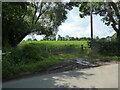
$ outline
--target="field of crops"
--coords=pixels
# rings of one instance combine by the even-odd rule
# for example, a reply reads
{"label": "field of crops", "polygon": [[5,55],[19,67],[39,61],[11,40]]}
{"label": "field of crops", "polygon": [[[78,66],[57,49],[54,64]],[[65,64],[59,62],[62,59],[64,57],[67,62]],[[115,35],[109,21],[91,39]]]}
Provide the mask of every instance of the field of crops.
{"label": "field of crops", "polygon": [[75,45],[79,45],[83,44],[83,45],[87,46],[87,41],[23,41],[19,44],[23,45],[24,44],[35,43],[39,44],[43,44],[56,45],[68,45],[66,44],[72,45],[70,44]]}
{"label": "field of crops", "polygon": [[89,41],[23,41],[19,44],[22,46],[23,45],[28,45],[33,46],[38,48],[42,48],[40,49],[44,51],[47,50],[52,52],[53,51],[67,50],[74,50],[72,49],[76,50],[81,48],[81,45],[85,46],[83,47],[88,47],[88,43],[87,42]]}

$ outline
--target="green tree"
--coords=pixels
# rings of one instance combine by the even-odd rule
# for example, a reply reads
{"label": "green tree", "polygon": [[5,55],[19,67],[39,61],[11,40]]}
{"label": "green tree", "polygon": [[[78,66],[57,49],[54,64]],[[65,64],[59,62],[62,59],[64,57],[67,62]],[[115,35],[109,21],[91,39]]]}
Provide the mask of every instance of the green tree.
{"label": "green tree", "polygon": [[[92,14],[98,14],[103,17],[102,19],[105,24],[107,25],[111,25],[114,30],[115,30],[117,34],[117,38],[120,42],[120,11],[119,13],[120,7],[120,1],[118,2],[92,2]],[[80,5],[79,9],[80,13],[80,17],[82,18],[88,15],[90,15],[90,3],[88,2],[84,2],[81,4]]]}
{"label": "green tree", "polygon": [[2,12],[2,23],[3,21],[2,25],[2,29],[3,39],[2,37],[3,41],[3,46],[10,44],[12,46],[13,46],[18,43],[19,38],[20,39],[19,37],[22,37],[24,33],[25,35],[27,31],[29,26],[28,25],[24,19],[24,18],[27,13],[26,14],[27,10],[27,7],[28,3],[21,3],[13,2],[15,3],[4,2],[6,3],[2,3],[2,9],[3,7]]}
{"label": "green tree", "polygon": [[67,35],[65,36],[66,40],[69,40],[69,35]]}
{"label": "green tree", "polygon": [[99,36],[98,37],[97,35],[96,40],[99,40]]}
{"label": "green tree", "polygon": [[25,36],[31,33],[36,32],[39,34],[46,34],[48,36],[52,34],[54,34],[58,31],[57,27],[63,22],[64,22],[67,17],[66,16],[67,12],[65,8],[66,8],[64,3],[60,2],[55,3],[51,2],[31,2],[33,3],[27,2],[3,2],[2,5],[3,10],[2,17],[3,15],[2,19],[3,23],[2,25],[3,33],[3,46],[8,45],[12,46],[13,47],[20,43]]}
{"label": "green tree", "polygon": [[58,40],[62,40],[62,39],[61,35],[58,35]]}

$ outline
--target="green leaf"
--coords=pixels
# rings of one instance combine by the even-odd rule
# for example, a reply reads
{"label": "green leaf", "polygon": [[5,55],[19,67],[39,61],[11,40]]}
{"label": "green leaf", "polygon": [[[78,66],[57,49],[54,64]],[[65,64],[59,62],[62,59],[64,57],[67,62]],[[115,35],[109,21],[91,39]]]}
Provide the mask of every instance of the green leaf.
{"label": "green leaf", "polygon": [[79,15],[82,19],[84,16],[83,14],[79,14]]}

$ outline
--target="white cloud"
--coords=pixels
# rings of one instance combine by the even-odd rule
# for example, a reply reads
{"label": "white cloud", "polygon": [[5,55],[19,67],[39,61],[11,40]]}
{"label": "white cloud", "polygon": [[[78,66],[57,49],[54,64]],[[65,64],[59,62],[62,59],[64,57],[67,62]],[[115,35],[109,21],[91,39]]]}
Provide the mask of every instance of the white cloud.
{"label": "white cloud", "polygon": [[28,40],[30,38],[32,41],[33,39],[33,37],[38,40],[42,40],[45,36],[46,35],[40,35],[34,34],[33,36],[29,35],[28,35],[22,40]]}
{"label": "white cloud", "polygon": [[[90,18],[91,17],[87,16],[84,18],[80,18],[79,16],[79,12],[78,8],[74,7],[76,8],[73,8],[73,10],[69,11],[68,16],[67,14],[68,18],[65,23],[62,24],[59,28],[58,34],[62,36],[68,35],[74,37],[72,36],[77,37],[90,37],[91,33],[90,30],[91,32],[90,25]],[[115,32],[116,31],[112,30],[113,29],[107,26],[101,21],[101,17],[99,15],[95,16],[97,15],[93,15],[93,31],[94,37],[98,36],[100,37],[104,37],[113,35]]]}
{"label": "white cloud", "polygon": [[101,20],[101,18],[98,14],[97,16],[94,16],[93,19],[93,25],[94,29],[93,27],[94,35],[95,36],[104,37],[108,36],[112,36],[115,32],[112,28],[111,26],[108,26],[104,24]]}
{"label": "white cloud", "polygon": [[59,28],[59,30],[58,34],[60,34],[62,36],[68,35],[74,37],[79,37],[83,36],[82,37],[87,35],[85,35],[86,33],[89,37],[89,30],[88,32],[89,23],[86,22],[89,22],[89,18],[87,17],[82,19],[79,17],[79,13],[78,10],[77,12],[78,8],[75,8],[71,11],[69,11],[68,18],[67,22],[63,23]]}
{"label": "white cloud", "polygon": [[40,40],[44,38],[46,36],[44,35],[39,35],[35,34],[35,38],[38,40]]}

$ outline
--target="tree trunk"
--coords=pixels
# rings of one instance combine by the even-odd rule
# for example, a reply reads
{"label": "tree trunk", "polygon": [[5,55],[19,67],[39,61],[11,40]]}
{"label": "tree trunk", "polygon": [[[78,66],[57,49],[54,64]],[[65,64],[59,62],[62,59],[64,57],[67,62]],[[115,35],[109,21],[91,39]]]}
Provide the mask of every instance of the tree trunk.
{"label": "tree trunk", "polygon": [[[29,32],[23,33],[22,32],[19,36],[18,33],[13,33],[12,31],[9,35],[11,36],[8,38],[8,42],[10,46],[15,47],[23,40],[23,38],[29,34]],[[14,37],[15,36],[17,37]]]}
{"label": "tree trunk", "polygon": [[120,41],[120,29],[117,33],[117,40]]}
{"label": "tree trunk", "polygon": [[120,41],[120,16],[117,18],[119,19],[118,23],[118,27],[117,36],[117,40]]}

